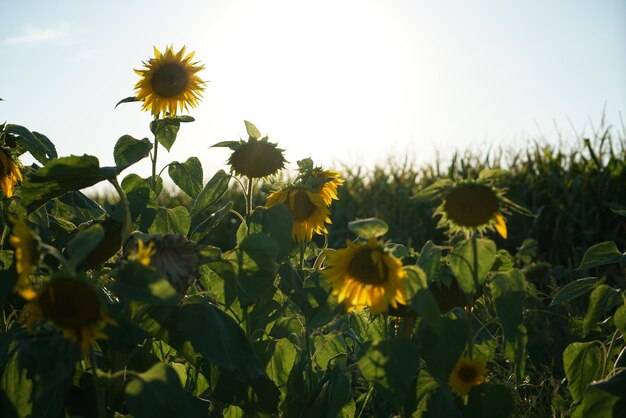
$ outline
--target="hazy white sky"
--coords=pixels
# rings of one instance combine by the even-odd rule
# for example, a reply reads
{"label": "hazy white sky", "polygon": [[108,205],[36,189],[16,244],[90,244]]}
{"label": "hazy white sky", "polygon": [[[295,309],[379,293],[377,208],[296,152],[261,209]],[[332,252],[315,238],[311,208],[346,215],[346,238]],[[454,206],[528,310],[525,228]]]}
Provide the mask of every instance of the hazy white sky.
{"label": "hazy white sky", "polygon": [[[618,125],[626,107],[626,1],[445,1],[389,0],[372,1],[214,0],[172,2],[163,0],[137,1],[0,0],[0,98],[0,119],[44,133],[55,142],[60,155],[95,154],[104,166],[113,164],[112,149],[118,137],[127,133],[139,138],[149,136],[149,114],[136,103],[113,107],[118,100],[132,95],[137,76],[132,70],[151,57],[153,44],[163,51],[165,45],[187,46],[207,68],[198,75],[209,82],[201,106],[190,113],[197,121],[182,127],[180,135],[170,154],[160,153],[160,165],[197,155],[204,164],[205,177],[224,165],[228,150],[208,148],[216,142],[246,137],[243,120],[249,120],[286,150],[291,163],[308,156],[329,166],[335,161],[370,165],[392,155],[422,162],[433,158],[436,152],[470,148],[481,150],[491,145],[522,147],[531,139],[557,140],[556,125],[566,139],[574,137],[572,126],[580,133],[591,133],[590,119],[597,123],[606,104],[608,122]],[[149,171],[147,161],[133,170],[147,177]]]}

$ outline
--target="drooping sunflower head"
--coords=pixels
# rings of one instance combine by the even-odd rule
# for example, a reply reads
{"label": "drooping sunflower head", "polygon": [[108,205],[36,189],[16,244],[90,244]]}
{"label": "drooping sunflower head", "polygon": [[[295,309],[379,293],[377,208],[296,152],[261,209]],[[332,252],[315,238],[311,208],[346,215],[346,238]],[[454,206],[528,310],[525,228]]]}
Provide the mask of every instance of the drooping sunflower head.
{"label": "drooping sunflower head", "polygon": [[133,260],[145,266],[150,266],[160,273],[177,291],[181,295],[185,295],[199,274],[198,268],[200,260],[200,254],[198,244],[181,235],[165,234],[167,235],[134,233],[125,245],[124,252],[127,259]]}
{"label": "drooping sunflower head", "polygon": [[312,178],[325,180],[324,182],[315,187],[325,201],[327,205],[331,204],[333,200],[338,200],[337,188],[342,185],[346,181],[341,178],[341,173],[331,170],[324,170],[318,167],[313,169],[311,173]]}
{"label": "drooping sunflower head", "polygon": [[37,292],[37,296],[26,306],[24,312],[26,323],[30,325],[43,320],[47,320],[63,331],[64,336],[80,345],[83,353],[93,345],[96,339],[107,338],[102,331],[106,324],[112,322],[104,313],[99,296],[94,288],[84,279],[68,276],[59,276],[52,279]]}
{"label": "drooping sunflower head", "polygon": [[472,359],[465,355],[460,357],[450,375],[449,380],[449,385],[452,391],[462,397],[467,395],[473,387],[482,384],[485,380],[484,374],[486,370],[486,366],[485,362],[477,359]]}
{"label": "drooping sunflower head", "polygon": [[305,188],[292,187],[287,189],[274,192],[269,195],[265,206],[270,207],[281,203],[286,205],[290,209],[292,217],[292,237],[294,241],[299,242],[310,241],[314,233],[321,235],[329,233],[325,225],[331,223],[330,216],[330,210],[319,192],[315,192]]}
{"label": "drooping sunflower head", "polygon": [[399,304],[407,304],[404,282],[407,276],[399,259],[386,252],[381,243],[375,238],[371,238],[366,242],[349,242],[347,248],[336,250],[330,249],[325,251],[327,267],[322,271],[322,275],[328,280],[333,289],[332,294],[337,296],[339,302],[343,302],[349,311],[362,309],[368,306],[373,314],[384,312],[390,306],[397,308]]}
{"label": "drooping sunflower head", "polygon": [[15,291],[21,295],[25,300],[31,300],[36,297],[36,293],[33,288],[30,279],[31,272],[36,264],[37,242],[28,227],[25,217],[9,217],[13,225],[13,232],[9,239],[10,244],[15,248],[15,264],[18,280],[15,286]]}
{"label": "drooping sunflower head", "polygon": [[163,54],[154,46],[154,53],[155,57],[143,62],[145,68],[134,71],[141,77],[135,86],[135,99],[143,102],[142,110],[150,110],[153,115],[157,117],[168,113],[174,117],[179,111],[186,110],[190,107],[195,108],[202,96],[205,82],[200,79],[197,74],[205,66],[192,61],[194,55],[193,51],[185,56],[186,46],[174,53],[173,46],[168,46]]}
{"label": "drooping sunflower head", "polygon": [[226,141],[213,145],[213,147],[225,147],[229,148],[233,151],[227,162],[235,174],[252,178],[262,178],[276,174],[279,170],[283,169],[286,162],[283,149],[278,148],[277,144],[269,142],[269,136],[262,137],[257,128],[250,121],[244,121],[249,136],[248,140],[232,141]]}
{"label": "drooping sunflower head", "polygon": [[0,149],[0,188],[5,197],[10,198],[13,196],[16,183],[23,179],[19,166],[19,162],[17,163],[14,161],[8,152],[1,148]]}
{"label": "drooping sunflower head", "polygon": [[441,217],[437,226],[447,228],[451,234],[477,232],[481,234],[495,229],[501,237],[507,239],[507,229],[503,213],[509,212],[506,205],[508,201],[504,196],[504,191],[483,181],[466,180],[454,183],[450,182],[442,182],[438,191],[442,202],[435,210],[434,215]]}

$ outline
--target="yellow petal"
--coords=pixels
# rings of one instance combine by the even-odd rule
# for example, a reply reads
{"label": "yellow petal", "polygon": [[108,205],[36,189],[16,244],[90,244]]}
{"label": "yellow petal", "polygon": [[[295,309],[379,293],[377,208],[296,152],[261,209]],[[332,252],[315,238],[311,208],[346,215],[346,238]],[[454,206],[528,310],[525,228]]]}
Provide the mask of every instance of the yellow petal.
{"label": "yellow petal", "polygon": [[497,213],[496,216],[496,224],[495,226],[496,230],[503,239],[507,239],[507,229],[504,217],[499,213]]}

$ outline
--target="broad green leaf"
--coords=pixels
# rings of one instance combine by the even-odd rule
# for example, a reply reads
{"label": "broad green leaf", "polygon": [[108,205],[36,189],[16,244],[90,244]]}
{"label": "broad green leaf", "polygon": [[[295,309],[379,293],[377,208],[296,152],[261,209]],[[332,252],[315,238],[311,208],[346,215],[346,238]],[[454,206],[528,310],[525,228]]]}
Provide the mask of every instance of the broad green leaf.
{"label": "broad green leaf", "polygon": [[196,353],[220,368],[232,372],[241,379],[252,379],[265,376],[265,369],[259,360],[242,329],[233,319],[223,312],[203,299],[196,298],[189,303],[185,303],[180,309],[178,316],[178,323],[177,328],[191,345]]}
{"label": "broad green leaf", "polygon": [[595,418],[616,417],[623,416],[626,406],[626,370],[621,370],[609,378],[604,380],[591,383],[584,392],[582,403],[574,412],[573,418]]}
{"label": "broad green leaf", "polygon": [[418,327],[417,339],[420,343],[420,353],[426,364],[428,372],[434,377],[443,381],[447,382],[452,371],[461,355],[464,351],[466,347],[468,339],[467,334],[467,320],[463,317],[453,317],[451,314],[441,317],[442,323],[441,328],[445,331],[441,333],[436,333],[431,327],[423,326]]}
{"label": "broad green leaf", "polygon": [[457,406],[457,401],[447,385],[440,385],[430,393],[427,403],[427,409],[421,417],[424,418],[439,418],[443,417],[450,418],[460,418],[463,416]]}
{"label": "broad green leaf", "polygon": [[285,338],[276,340],[270,339],[255,342],[254,345],[261,361],[265,365],[265,369],[268,376],[278,387],[281,392],[281,397],[283,400],[288,390],[287,383],[297,357],[297,348],[292,342]]}
{"label": "broad green leaf", "polygon": [[589,298],[589,306],[583,321],[583,332],[588,333],[595,324],[596,322],[600,321],[603,315],[618,304],[621,299],[620,293],[615,289],[605,284],[599,284],[592,292]]}
{"label": "broad green leaf", "polygon": [[586,278],[581,278],[569,283],[560,289],[554,298],[550,305],[551,306],[567,302],[585,294],[593,289],[596,285],[598,281],[596,277],[588,277]]}
{"label": "broad green leaf", "polygon": [[351,381],[346,375],[346,369],[336,366],[331,368],[324,376],[317,392],[317,396],[310,406],[307,406],[302,415],[303,418],[334,418],[347,416],[351,418],[354,417],[355,407],[351,392]]}
{"label": "broad green leaf", "polygon": [[50,200],[70,191],[74,191],[92,186],[104,180],[116,177],[116,171],[115,167],[100,168],[98,158],[88,155],[57,158],[48,162],[45,166],[27,176],[22,186],[21,194],[22,202],[27,208],[29,212],[33,211]]}
{"label": "broad green leaf", "polygon": [[156,214],[153,224],[149,228],[148,232],[152,234],[174,234],[187,235],[189,230],[191,221],[187,210],[183,205],[178,207],[172,208],[159,207]]}
{"label": "broad green leaf", "polygon": [[275,240],[278,245],[279,249],[278,257],[281,259],[289,255],[293,246],[292,237],[292,219],[291,212],[287,206],[281,204],[268,208],[259,206],[253,211],[248,220],[248,233],[257,233],[262,232],[268,234],[271,238]]}
{"label": "broad green leaf", "polygon": [[278,404],[280,397],[280,392],[274,383],[266,377],[260,377],[246,380],[242,380],[232,373],[227,371],[220,371],[217,381],[211,396],[218,401],[228,404],[235,404],[245,411],[245,416],[276,416],[278,411]]}
{"label": "broad green leaf", "polygon": [[519,379],[523,378],[525,371],[527,332],[523,322],[523,312],[526,295],[524,284],[524,277],[522,272],[516,268],[510,271],[497,273],[490,283],[491,292],[494,298],[498,317],[502,326],[505,342],[505,354],[516,366],[516,370]]}
{"label": "broad green leaf", "polygon": [[168,117],[155,120],[150,123],[150,127],[151,131],[155,136],[158,142],[163,145],[169,152],[177,137],[181,122],[191,122],[195,120],[189,116],[179,116],[177,117]]}
{"label": "broad green leaf", "polygon": [[202,190],[203,174],[203,170],[200,161],[197,157],[191,157],[183,163],[175,162],[170,163],[168,169],[168,173],[173,182],[184,192],[193,199],[197,198]]}
{"label": "broad green leaf", "polygon": [[616,327],[622,335],[622,338],[626,339],[626,305],[621,305],[615,312],[613,318],[614,323]]}
{"label": "broad green leaf", "polygon": [[329,362],[337,357],[337,356],[344,355],[349,351],[345,340],[341,334],[337,332],[332,332],[330,333],[316,336],[312,338],[313,350],[314,354],[311,360],[322,370],[326,370],[329,366]]}
{"label": "broad green leaf", "polygon": [[147,371],[136,376],[124,387],[127,409],[137,418],[169,418],[178,417],[183,418],[204,417],[208,416],[208,409],[203,402],[193,397],[183,389],[179,378],[175,371],[165,363],[158,363]]}
{"label": "broad green leaf", "polygon": [[171,305],[176,304],[179,300],[179,295],[171,284],[157,272],[153,269],[135,262],[128,262],[119,270],[115,282],[109,286],[122,300],[132,300],[142,302],[147,304],[166,305]]}
{"label": "broad green leaf", "polygon": [[485,283],[487,276],[496,259],[497,248],[494,242],[488,239],[476,238],[464,240],[455,246],[448,256],[448,260],[450,267],[458,282],[460,289],[467,295],[473,295],[479,287]]}
{"label": "broad green leaf", "polygon": [[439,308],[435,299],[428,287],[427,279],[423,270],[416,266],[405,266],[404,269],[407,274],[407,279],[405,285],[407,292],[407,298],[410,302],[411,306],[416,313],[422,317],[426,324],[433,328],[436,333],[445,332],[442,326],[443,324]]}
{"label": "broad green leaf", "polygon": [[404,337],[399,337],[390,340],[367,343],[361,356],[358,361],[358,365],[364,377],[373,384],[378,391],[394,406],[401,407],[407,396],[411,381],[417,377],[420,356],[417,346],[410,340]]}
{"label": "broad green leaf", "polygon": [[255,125],[248,121],[244,120],[245,127],[248,134],[251,138],[257,139],[261,138],[261,134],[259,130],[255,127]]}
{"label": "broad green leaf", "polygon": [[42,164],[46,164],[50,160],[58,157],[55,146],[47,137],[40,133],[30,131],[26,128],[22,126],[10,124],[5,124],[4,131],[6,134],[15,135],[16,143],[27,151],[30,152],[37,161]]}
{"label": "broad green leaf", "polygon": [[388,229],[388,225],[383,221],[377,218],[367,218],[365,219],[360,219],[349,222],[348,227],[350,231],[356,234],[360,237],[365,239],[374,238],[382,236],[387,233]]}
{"label": "broad green leaf", "polygon": [[596,244],[589,248],[585,253],[582,261],[578,269],[581,270],[609,264],[614,264],[626,261],[626,256],[619,252],[615,243],[611,241]]}
{"label": "broad green leaf", "polygon": [[67,249],[70,256],[68,262],[70,268],[73,269],[77,268],[80,264],[100,243],[104,238],[105,234],[104,229],[100,224],[94,224],[81,231],[75,236],[71,240],[68,244]]}
{"label": "broad green leaf", "polygon": [[432,241],[428,241],[422,248],[420,252],[418,257],[417,264],[426,274],[429,283],[435,281],[440,264],[442,252],[441,248],[435,245],[434,245]]}
{"label": "broad green leaf", "polygon": [[230,180],[230,176],[222,170],[219,170],[207,183],[194,202],[190,214],[192,218],[192,228],[193,228],[202,222],[204,218],[210,215],[211,211],[211,206],[215,204],[226,192],[228,188],[228,184]]}
{"label": "broad green leaf", "polygon": [[190,231],[189,235],[191,239],[199,244],[203,244],[204,238],[208,235],[211,230],[219,225],[227,214],[229,213],[233,206],[233,202],[231,201],[224,206],[213,213],[209,216],[192,230]]}
{"label": "broad green leaf", "polygon": [[135,163],[148,156],[152,148],[152,144],[149,139],[145,138],[138,140],[129,135],[125,135],[120,137],[114,147],[114,158],[116,166],[126,168]]}
{"label": "broad green leaf", "polygon": [[567,386],[570,393],[575,402],[580,402],[587,387],[590,383],[602,377],[602,369],[604,353],[600,342],[593,341],[591,342],[576,342],[568,345],[563,354],[563,362],[565,374],[568,382]]}
{"label": "broad green leaf", "polygon": [[502,385],[488,383],[484,383],[473,388],[470,393],[467,406],[463,410],[463,418],[508,418],[515,409],[515,405],[512,394],[510,389]]}

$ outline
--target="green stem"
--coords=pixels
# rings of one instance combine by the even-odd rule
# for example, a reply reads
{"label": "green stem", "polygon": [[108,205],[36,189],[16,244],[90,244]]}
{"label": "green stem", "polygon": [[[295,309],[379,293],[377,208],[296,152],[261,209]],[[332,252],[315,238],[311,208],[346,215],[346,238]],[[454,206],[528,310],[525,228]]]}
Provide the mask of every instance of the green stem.
{"label": "green stem", "polygon": [[607,373],[607,368],[609,361],[609,356],[610,358],[612,348],[617,337],[619,331],[615,330],[611,339],[608,350],[606,352],[603,364],[602,373],[601,377],[605,377]]}
{"label": "green stem", "polygon": [[98,382],[97,375],[97,362],[93,348],[92,346],[89,350],[89,359],[94,388],[96,396],[98,414],[98,418],[106,418],[106,406],[104,400],[104,395]]}
{"label": "green stem", "polygon": [[305,336],[304,334],[306,357],[305,371],[306,377],[308,394],[311,395],[312,391],[312,377],[313,373],[312,366],[312,354],[311,349],[310,334],[308,328],[308,324],[305,318],[304,323]]}
{"label": "green stem", "polygon": [[247,210],[247,214],[250,215],[253,209],[253,182],[252,178],[248,178],[247,191],[247,206],[248,204]]}
{"label": "green stem", "polygon": [[300,245],[300,249],[299,266],[300,270],[303,270],[304,268],[304,260],[306,244],[303,242],[301,242]]}
{"label": "green stem", "polygon": [[371,397],[371,395],[373,392],[373,385],[370,385],[367,393],[360,411],[358,416],[357,417],[357,418],[361,418]]}
{"label": "green stem", "polygon": [[156,134],[155,133],[154,144],[152,159],[152,182],[153,190],[156,195],[156,180],[157,176],[156,171],[157,160],[158,148],[158,142]]}
{"label": "green stem", "polygon": [[117,180],[117,177],[109,180],[116,190],[120,198],[121,203],[124,210],[124,216],[122,228],[122,243],[125,243],[127,238],[133,231],[132,217],[129,204],[126,195],[124,191]]}
{"label": "green stem", "polygon": [[472,235],[472,247],[473,265],[472,272],[474,284],[474,291],[467,299],[466,313],[467,315],[467,322],[468,330],[467,328],[468,338],[468,353],[470,358],[474,357],[473,356],[473,325],[471,309],[472,309],[474,294],[477,290],[479,285],[478,280],[478,265],[477,242],[476,235]]}

